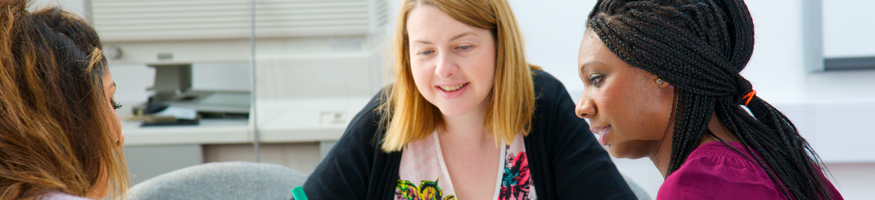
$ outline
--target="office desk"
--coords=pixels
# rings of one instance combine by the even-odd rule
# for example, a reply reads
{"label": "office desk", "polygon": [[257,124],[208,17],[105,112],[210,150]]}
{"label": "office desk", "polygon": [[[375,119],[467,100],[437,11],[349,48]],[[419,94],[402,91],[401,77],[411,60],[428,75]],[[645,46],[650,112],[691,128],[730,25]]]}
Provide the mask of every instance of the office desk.
{"label": "office desk", "polygon": [[210,120],[201,120],[199,125],[189,126],[168,126],[140,127],[141,122],[122,122],[122,132],[125,137],[125,146],[177,145],[190,144],[220,144],[243,143],[253,142],[249,134],[248,120],[232,119],[228,120],[220,119],[212,119]]}
{"label": "office desk", "polygon": [[[248,120],[241,120],[201,120],[200,124],[195,126],[139,127],[140,122],[122,122],[125,139],[125,150],[129,171],[133,175],[131,180],[135,184],[152,177],[182,168],[209,162],[240,161],[255,161],[255,155],[252,143],[254,137],[250,133]],[[327,127],[302,127],[282,130],[278,129],[270,129],[260,132],[260,162],[280,164],[307,173],[312,172],[324,156],[331,148],[344,130],[346,126],[331,126]]]}
{"label": "office desk", "polygon": [[[199,125],[189,126],[174,126],[140,127],[140,122],[122,122],[122,132],[125,137],[125,150],[130,172],[135,175],[132,179],[132,183],[138,183],[148,178],[178,169],[207,162],[230,161],[255,161],[255,155],[253,146],[254,136],[249,120],[245,119],[202,119]],[[367,102],[371,98],[341,98],[307,99],[291,101],[259,101],[259,123],[260,161],[279,164],[308,173],[312,172],[321,160],[330,150],[343,133],[350,120]],[[129,109],[117,111],[123,119],[131,111]]]}

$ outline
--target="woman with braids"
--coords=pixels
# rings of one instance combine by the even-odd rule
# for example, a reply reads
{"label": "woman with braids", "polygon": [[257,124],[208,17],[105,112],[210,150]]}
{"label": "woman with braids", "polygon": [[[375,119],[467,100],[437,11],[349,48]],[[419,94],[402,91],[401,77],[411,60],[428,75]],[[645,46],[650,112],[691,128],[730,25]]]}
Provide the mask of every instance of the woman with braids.
{"label": "woman with braids", "polygon": [[115,85],[100,48],[101,44],[95,31],[83,19],[72,13],[53,7],[33,12],[26,11],[27,0],[2,0],[0,4],[0,200],[39,199],[63,200],[104,199],[109,195],[113,199],[122,199],[129,181],[125,161],[121,147],[124,142],[118,118],[114,112],[119,106],[113,100]]}
{"label": "woman with braids", "polygon": [[739,74],[751,57],[754,43],[754,31],[750,13],[742,0],[686,0],[656,1],[600,0],[590,14],[579,54],[579,74],[585,88],[576,108],[577,116],[590,119],[592,132],[599,134],[599,144],[609,146],[609,152],[616,157],[632,158],[649,157],[665,178],[656,199],[843,199],[822,173],[822,164],[814,151],[798,133],[794,125],[779,111],[757,96],[750,82]]}

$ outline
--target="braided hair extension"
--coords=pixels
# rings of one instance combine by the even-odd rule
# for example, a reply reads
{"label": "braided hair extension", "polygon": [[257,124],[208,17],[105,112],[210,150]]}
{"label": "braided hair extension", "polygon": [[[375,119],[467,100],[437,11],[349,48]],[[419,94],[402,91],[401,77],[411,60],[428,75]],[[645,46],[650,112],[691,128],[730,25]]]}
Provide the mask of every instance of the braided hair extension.
{"label": "braided hair extension", "polygon": [[[747,151],[755,152],[761,156],[752,158],[768,174],[784,196],[790,199],[832,199],[820,172],[823,163],[804,138],[800,136],[792,122],[779,111],[762,99],[754,95],[748,103],[743,96],[753,91],[751,83],[738,73],[744,69],[752,54],[754,43],[753,21],[743,0],[599,0],[588,17],[587,26],[595,32],[610,50],[625,62],[654,74],[676,87],[678,93],[671,154],[667,176],[679,169],[689,155],[697,146],[704,133],[714,137],[739,153],[741,153],[708,130],[708,121],[714,112],[727,129],[737,136]],[[740,107],[746,103],[753,117]]]}

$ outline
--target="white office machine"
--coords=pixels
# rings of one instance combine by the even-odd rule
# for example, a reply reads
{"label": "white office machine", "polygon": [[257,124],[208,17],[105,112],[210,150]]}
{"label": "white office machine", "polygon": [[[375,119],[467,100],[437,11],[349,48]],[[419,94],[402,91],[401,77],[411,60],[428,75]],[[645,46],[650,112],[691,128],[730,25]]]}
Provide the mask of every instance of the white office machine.
{"label": "white office machine", "polygon": [[[104,44],[110,63],[144,64],[157,69],[151,99],[204,110],[243,112],[255,111],[250,126],[255,123],[262,142],[328,141],[338,139],[349,121],[386,82],[381,78],[385,68],[383,52],[388,34],[388,0],[257,0],[254,4],[249,0],[152,0],[148,1],[126,0],[90,0],[91,18]],[[253,55],[251,45],[253,9],[255,20],[254,32],[255,58],[253,111],[250,107],[249,91],[197,91],[191,89],[191,65],[201,63],[249,63]]]}

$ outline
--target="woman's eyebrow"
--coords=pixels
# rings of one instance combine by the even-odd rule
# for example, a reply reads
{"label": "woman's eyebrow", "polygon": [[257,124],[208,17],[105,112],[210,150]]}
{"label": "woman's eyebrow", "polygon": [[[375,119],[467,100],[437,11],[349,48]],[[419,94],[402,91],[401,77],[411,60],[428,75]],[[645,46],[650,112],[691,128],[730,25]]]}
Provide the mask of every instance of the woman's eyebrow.
{"label": "woman's eyebrow", "polygon": [[589,62],[588,62],[584,64],[582,64],[579,70],[580,73],[584,73],[586,68],[586,67],[590,66],[594,64],[598,64],[603,65],[605,64],[599,61],[591,61]]}

